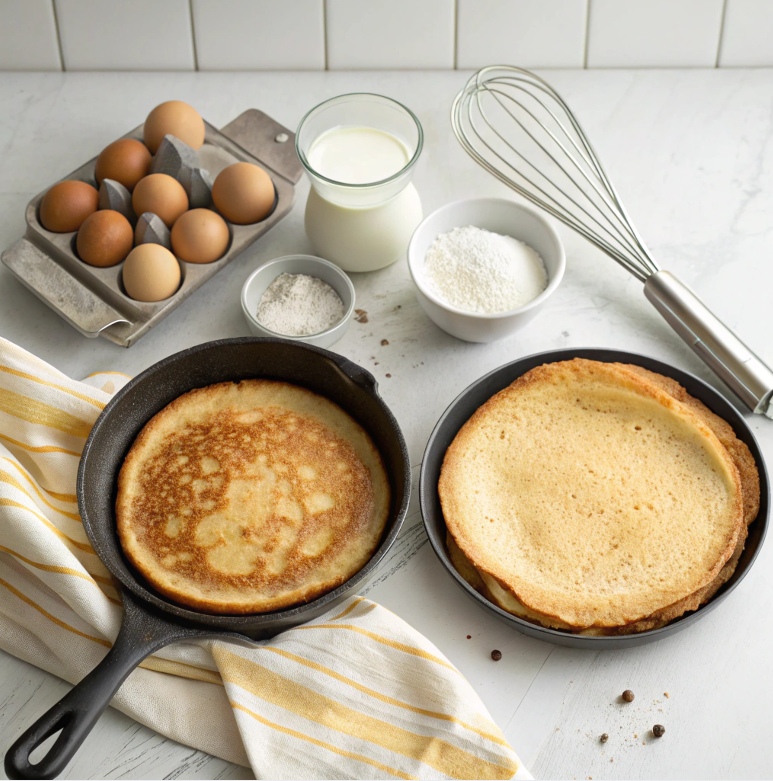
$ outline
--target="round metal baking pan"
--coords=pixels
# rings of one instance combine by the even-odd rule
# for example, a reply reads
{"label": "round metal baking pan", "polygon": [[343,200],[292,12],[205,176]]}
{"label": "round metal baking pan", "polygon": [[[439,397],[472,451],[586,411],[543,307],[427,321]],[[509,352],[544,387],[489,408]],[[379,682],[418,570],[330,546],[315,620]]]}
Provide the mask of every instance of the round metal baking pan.
{"label": "round metal baking pan", "polygon": [[[523,634],[561,646],[594,650],[627,648],[652,642],[676,634],[698,621],[725,600],[747,574],[761,549],[767,530],[770,507],[770,488],[767,470],[758,444],[743,416],[717,391],[695,376],[644,355],[608,349],[565,349],[540,353],[511,362],[489,373],[472,384],[457,397],[441,416],[427,443],[421,469],[419,492],[421,510],[428,537],[437,556],[456,584],[471,598],[492,614]],[[733,576],[708,603],[661,628],[636,634],[608,637],[580,636],[531,623],[501,609],[471,587],[458,573],[449,558],[446,548],[446,527],[440,504],[437,487],[445,452],[462,426],[483,403],[534,367],[547,363],[574,359],[583,358],[599,361],[630,363],[675,379],[692,395],[731,425],[737,437],[749,447],[759,470],[761,496],[758,517],[750,526],[745,548]]]}

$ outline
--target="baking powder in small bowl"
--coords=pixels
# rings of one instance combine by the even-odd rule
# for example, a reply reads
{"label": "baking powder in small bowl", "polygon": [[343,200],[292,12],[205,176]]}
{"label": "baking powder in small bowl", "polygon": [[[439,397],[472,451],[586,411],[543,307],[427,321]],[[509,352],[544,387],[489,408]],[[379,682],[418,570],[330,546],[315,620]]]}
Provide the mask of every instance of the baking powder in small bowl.
{"label": "baking powder in small bowl", "polygon": [[282,273],[274,279],[265,291],[259,303],[256,318],[262,326],[276,333],[291,336],[306,336],[322,332],[334,325],[342,319],[346,312],[343,302],[338,294],[329,284],[318,278],[310,275]]}

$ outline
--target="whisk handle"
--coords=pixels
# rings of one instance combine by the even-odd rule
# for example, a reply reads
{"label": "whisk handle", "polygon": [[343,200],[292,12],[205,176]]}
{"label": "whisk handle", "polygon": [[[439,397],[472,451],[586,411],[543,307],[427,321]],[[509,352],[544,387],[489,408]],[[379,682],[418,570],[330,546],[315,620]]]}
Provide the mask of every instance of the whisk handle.
{"label": "whisk handle", "polygon": [[672,327],[693,350],[743,401],[753,412],[773,418],[773,371],[737,337],[735,333],[716,317],[689,288],[668,271],[661,270],[649,276],[644,285],[645,295]]}

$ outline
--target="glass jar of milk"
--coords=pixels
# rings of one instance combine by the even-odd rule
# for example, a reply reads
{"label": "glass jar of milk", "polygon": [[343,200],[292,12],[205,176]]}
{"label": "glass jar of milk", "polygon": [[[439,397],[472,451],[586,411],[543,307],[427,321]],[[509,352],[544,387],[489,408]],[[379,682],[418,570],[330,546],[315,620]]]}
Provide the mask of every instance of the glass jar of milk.
{"label": "glass jar of milk", "polygon": [[384,267],[396,261],[405,251],[413,232],[422,219],[421,200],[410,178],[423,146],[423,131],[416,115],[396,101],[374,94],[358,93],[344,95],[325,101],[310,111],[301,121],[296,136],[296,150],[312,184],[304,216],[306,232],[317,254],[335,263],[346,271],[370,271]]}

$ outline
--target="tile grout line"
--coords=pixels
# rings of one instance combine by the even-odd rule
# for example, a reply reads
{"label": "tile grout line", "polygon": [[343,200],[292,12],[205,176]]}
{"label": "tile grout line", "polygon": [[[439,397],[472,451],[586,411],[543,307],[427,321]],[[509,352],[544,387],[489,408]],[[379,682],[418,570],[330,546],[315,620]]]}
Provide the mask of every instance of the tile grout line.
{"label": "tile grout line", "polygon": [[328,72],[329,68],[328,39],[327,20],[327,0],[322,0],[322,20],[323,42],[323,53],[324,61],[323,70]]}
{"label": "tile grout line", "polygon": [[198,73],[199,69],[197,49],[193,5],[193,0],[189,0],[188,4],[189,8],[189,18],[190,22],[192,43],[193,61],[193,70]]}
{"label": "tile grout line", "polygon": [[454,16],[453,23],[454,21],[453,38],[453,70],[458,70],[458,57],[459,35],[459,10],[460,0],[454,0]]}
{"label": "tile grout line", "polygon": [[720,20],[719,37],[718,35],[717,52],[715,62],[715,68],[720,68],[720,59],[725,27],[728,0],[723,0],[722,10]]}
{"label": "tile grout line", "polygon": [[588,56],[589,46],[590,26],[591,6],[592,0],[586,0],[587,4],[586,8],[585,23],[584,49],[583,56],[583,62],[582,69],[588,69]]}
{"label": "tile grout line", "polygon": [[55,0],[51,0],[51,4],[54,20],[60,66],[62,71],[65,72],[66,70],[65,64],[59,23]]}

